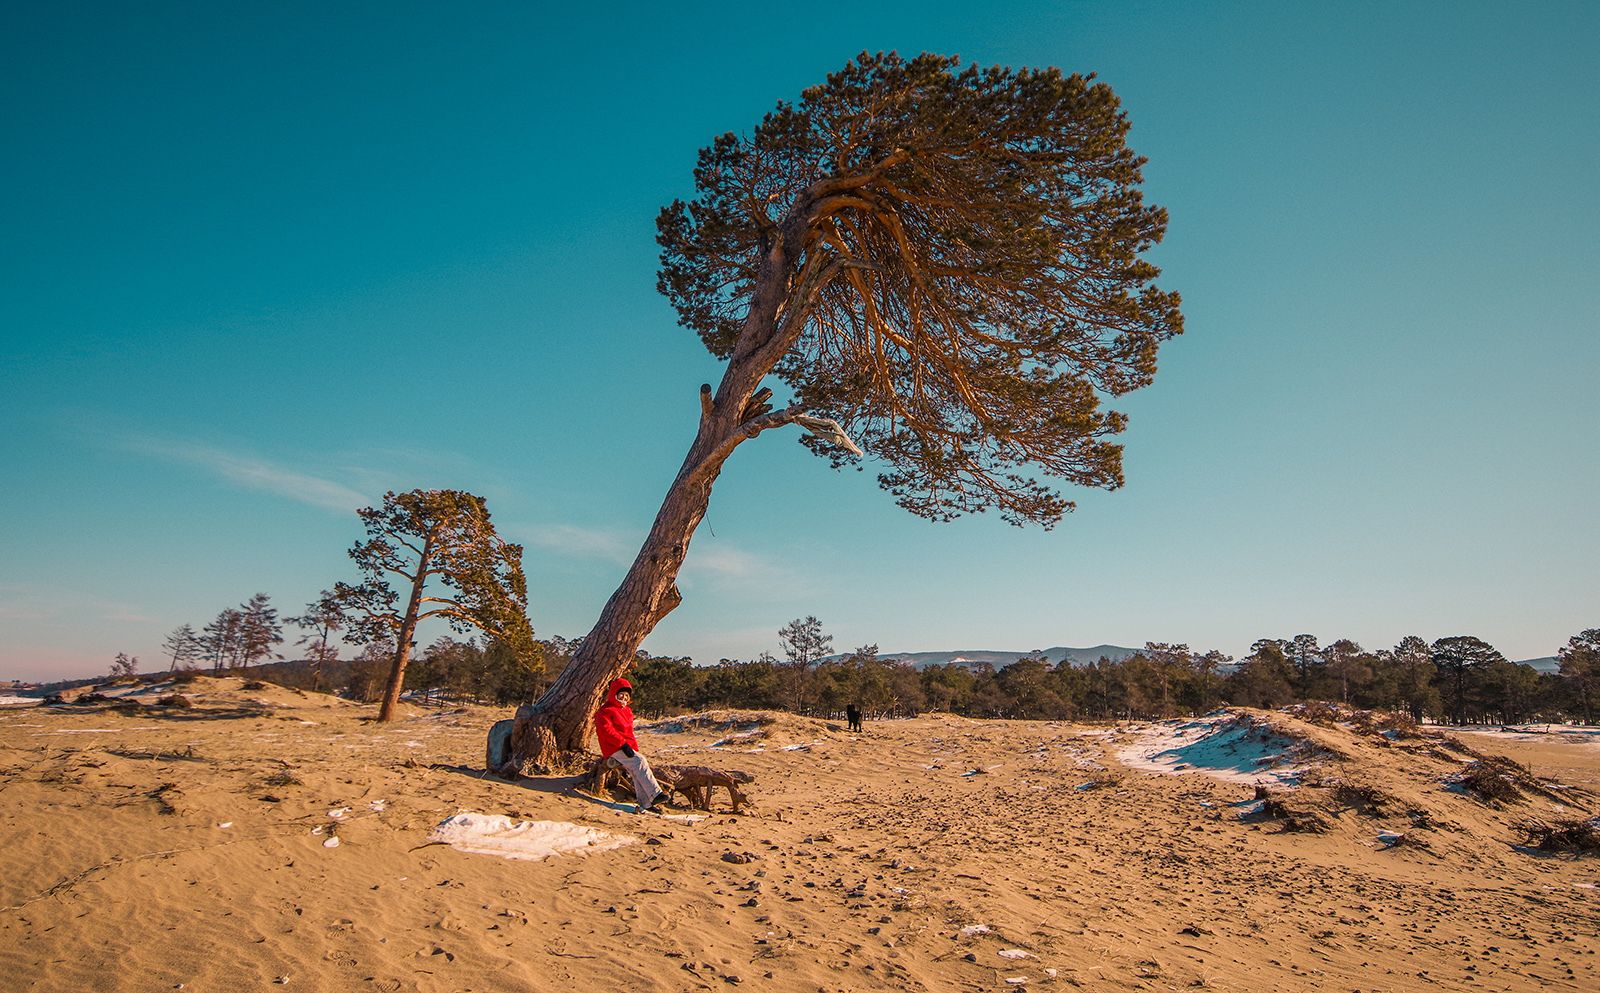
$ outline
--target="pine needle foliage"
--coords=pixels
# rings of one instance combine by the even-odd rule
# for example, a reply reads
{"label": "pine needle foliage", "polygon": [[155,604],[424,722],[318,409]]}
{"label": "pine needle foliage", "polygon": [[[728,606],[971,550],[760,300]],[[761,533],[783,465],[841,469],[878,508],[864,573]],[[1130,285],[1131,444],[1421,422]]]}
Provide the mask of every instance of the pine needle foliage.
{"label": "pine needle foliage", "polygon": [[[1140,256],[1164,237],[1167,212],[1142,202],[1142,159],[1125,144],[1129,123],[1109,85],[1055,69],[962,66],[958,57],[864,53],[793,103],[781,103],[749,135],[723,134],[701,151],[694,175],[697,196],[665,207],[658,218],[659,287],[715,356],[772,370],[792,388],[798,407],[837,420],[868,454],[887,465],[878,481],[910,512],[939,521],[994,508],[1009,522],[1051,525],[1074,506],[1033,474],[1111,490],[1123,484],[1120,445],[1108,440],[1127,424],[1124,414],[1101,408],[1101,395],[1117,397],[1152,381],[1158,344],[1182,332],[1179,296],[1153,284],[1160,270]],[[814,436],[804,442],[839,466],[857,458]]]}
{"label": "pine needle foliage", "polygon": [[459,633],[480,630],[508,645],[531,673],[542,669],[542,658],[526,616],[527,598],[521,546],[505,542],[496,534],[483,498],[460,490],[416,490],[406,493],[388,492],[382,506],[359,509],[368,539],[355,544],[348,553],[364,576],[360,584],[339,583],[314,606],[321,615],[337,619],[346,630],[345,641],[369,644],[391,642],[395,647],[379,720],[390,720],[401,689],[418,621],[438,617]]}

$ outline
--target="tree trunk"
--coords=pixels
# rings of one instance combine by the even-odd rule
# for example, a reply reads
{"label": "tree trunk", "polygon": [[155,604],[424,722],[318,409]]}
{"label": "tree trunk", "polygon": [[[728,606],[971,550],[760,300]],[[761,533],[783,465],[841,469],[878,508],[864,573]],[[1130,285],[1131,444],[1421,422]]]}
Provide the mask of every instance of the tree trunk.
{"label": "tree trunk", "polygon": [[726,453],[709,463],[700,457],[712,419],[703,418],[700,436],[668,493],[649,535],[619,589],[610,598],[596,624],[560,675],[536,703],[518,707],[511,735],[509,760],[518,769],[539,772],[571,772],[587,766],[594,758],[584,750],[591,733],[590,722],[609,682],[628,668],[645,636],[682,600],[675,583],[694,531],[708,507],[711,488]]}
{"label": "tree trunk", "polygon": [[675,582],[695,530],[706,512],[713,484],[734,448],[762,431],[794,422],[799,407],[751,416],[747,406],[761,382],[798,337],[817,294],[838,268],[813,255],[802,269],[806,240],[827,182],[800,198],[780,222],[761,263],[744,326],[713,398],[703,386],[698,434],[632,567],[570,663],[538,701],[517,708],[507,759],[496,772],[582,771],[593,759],[583,750],[592,733],[590,723],[610,681],[628,670],[644,637],[682,601]]}
{"label": "tree trunk", "polygon": [[431,533],[424,542],[406,611],[397,635],[396,652],[377,718],[380,723],[392,721],[402,687],[412,640],[417,625],[422,595],[429,573],[429,567],[433,549],[433,537]]}

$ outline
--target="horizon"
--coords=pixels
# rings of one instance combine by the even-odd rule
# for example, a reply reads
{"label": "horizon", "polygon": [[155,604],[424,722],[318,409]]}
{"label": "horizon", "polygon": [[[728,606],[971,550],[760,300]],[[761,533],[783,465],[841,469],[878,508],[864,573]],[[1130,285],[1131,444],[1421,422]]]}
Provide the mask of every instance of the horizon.
{"label": "horizon", "polygon": [[1078,509],[1052,530],[1010,528],[992,514],[933,525],[899,510],[868,473],[834,472],[779,430],[743,446],[724,469],[679,578],[685,601],[643,643],[649,653],[749,659],[771,650],[789,618],[818,615],[838,645],[897,644],[913,654],[955,643],[1180,643],[1241,658],[1255,639],[1309,632],[1384,649],[1407,637],[1479,636],[1510,658],[1545,659],[1600,620],[1600,396],[1590,382],[1600,365],[1600,203],[1589,189],[1600,151],[1600,66],[1590,53],[1600,7],[1394,4],[1291,11],[1259,2],[1215,10],[1090,4],[876,3],[842,26],[716,9],[543,12],[501,2],[443,15],[426,5],[234,8],[180,2],[154,11],[95,2],[6,10],[2,179],[24,196],[8,212],[0,386],[7,533],[0,540],[0,679],[41,682],[108,667],[119,652],[154,665],[166,634],[266,591],[285,616],[356,572],[344,553],[362,534],[355,510],[412,488],[460,488],[484,497],[503,538],[523,544],[534,633],[586,634],[635,554],[694,433],[698,388],[722,370],[656,291],[656,211],[691,192],[695,153],[725,131],[743,132],[863,51],[960,53],[964,62],[1096,72],[1123,100],[1149,201],[1170,211],[1159,286],[1183,294],[1187,333],[1163,346],[1154,384],[1108,404],[1130,416],[1121,490],[1062,490]]}
{"label": "horizon", "polygon": [[[998,670],[1005,666],[978,659],[968,659],[967,655],[1016,655],[1023,657],[1038,652],[1048,653],[1060,649],[1070,652],[1081,652],[1107,648],[1134,654],[1142,653],[1144,648],[1102,644],[1081,648],[1060,646],[1022,651],[1006,649],[990,649],[938,650],[922,652],[878,652],[878,658],[901,660],[908,665],[915,664],[901,657],[921,655],[952,655],[956,657],[944,663],[925,663],[929,665],[947,665],[962,661],[993,665]],[[255,669],[276,665],[312,662],[311,658],[282,656],[263,662],[238,668],[227,668],[217,671],[208,665],[186,669],[142,669],[133,673],[134,677],[147,681],[164,674],[186,671],[224,677],[237,676]],[[80,682],[112,679],[112,675],[94,674],[77,676],[68,675],[45,680],[28,680],[0,676],[0,683],[25,684],[29,686],[46,686],[58,683]],[[723,658],[715,662],[696,659],[691,656],[678,656],[668,652],[660,654],[674,658],[687,658],[695,668],[709,668],[724,662],[756,661],[753,659]],[[1556,661],[1556,655],[1516,659],[1507,657],[1507,661],[1515,665],[1529,665],[1533,663]],[[850,651],[824,656],[817,661],[827,661],[848,656]],[[1069,656],[1061,659],[1075,668],[1089,663],[1075,660]],[[1235,666],[1242,661],[1242,657],[1235,657],[1223,667]],[[340,657],[333,662],[349,662],[353,659]]]}

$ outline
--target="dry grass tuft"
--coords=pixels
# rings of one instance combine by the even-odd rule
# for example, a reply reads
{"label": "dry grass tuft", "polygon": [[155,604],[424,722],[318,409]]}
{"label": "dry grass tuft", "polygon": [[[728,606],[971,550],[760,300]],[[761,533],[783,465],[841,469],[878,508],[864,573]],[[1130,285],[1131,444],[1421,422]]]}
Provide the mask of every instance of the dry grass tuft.
{"label": "dry grass tuft", "polygon": [[1342,782],[1334,787],[1333,795],[1335,800],[1370,816],[1380,814],[1383,807],[1391,801],[1390,797],[1378,788],[1369,784],[1358,784]]}
{"label": "dry grass tuft", "polygon": [[1313,701],[1306,703],[1292,706],[1285,709],[1286,713],[1312,724],[1330,727],[1347,718],[1348,714],[1336,703],[1325,701]]}
{"label": "dry grass tuft", "polygon": [[1589,852],[1600,851],[1600,827],[1595,820],[1576,818],[1547,823],[1540,821],[1529,821],[1521,826],[1526,835],[1526,843],[1544,851]]}
{"label": "dry grass tuft", "polygon": [[1262,801],[1260,813],[1263,817],[1279,821],[1282,832],[1313,833],[1325,833],[1328,829],[1328,824],[1314,813],[1293,810],[1286,805],[1280,797],[1272,793],[1265,787],[1256,785],[1256,798]]}
{"label": "dry grass tuft", "polygon": [[1313,724],[1326,727],[1343,726],[1357,734],[1370,737],[1381,736],[1392,739],[1420,738],[1425,736],[1420,725],[1411,715],[1380,710],[1361,710],[1337,703],[1325,701],[1313,701],[1284,708],[1284,713]]}
{"label": "dry grass tuft", "polygon": [[1519,802],[1523,797],[1525,787],[1536,786],[1529,771],[1517,763],[1505,757],[1488,755],[1471,764],[1455,781],[1485,800],[1496,800],[1506,802]]}

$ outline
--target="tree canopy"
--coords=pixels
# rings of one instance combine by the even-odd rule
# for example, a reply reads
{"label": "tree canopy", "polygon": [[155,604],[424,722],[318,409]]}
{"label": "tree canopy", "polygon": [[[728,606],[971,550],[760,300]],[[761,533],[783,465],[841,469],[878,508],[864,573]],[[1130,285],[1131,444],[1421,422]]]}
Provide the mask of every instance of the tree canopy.
{"label": "tree canopy", "polygon": [[[957,57],[864,54],[792,103],[781,103],[749,135],[723,134],[701,152],[694,176],[698,196],[665,207],[658,221],[662,259],[659,286],[715,356],[764,364],[793,389],[797,407],[838,421],[850,438],[889,467],[879,480],[911,512],[938,520],[995,507],[1010,521],[1051,524],[1073,505],[1026,473],[1028,466],[1075,484],[1113,488],[1123,483],[1119,446],[1104,439],[1124,428],[1124,415],[1100,409],[1098,393],[1118,396],[1152,381],[1158,344],[1182,331],[1179,297],[1153,285],[1159,270],[1140,256],[1166,232],[1167,212],[1142,202],[1142,159],[1125,145],[1129,123],[1109,85],[1055,69],[961,68]],[[808,443],[836,460],[856,457],[814,437]]]}
{"label": "tree canopy", "polygon": [[[393,660],[378,719],[390,721],[401,689],[418,621],[433,617],[444,618],[457,633],[481,630],[509,646],[530,669],[541,664],[526,615],[527,597],[519,545],[507,543],[496,535],[483,499],[467,492],[448,490],[417,490],[401,494],[387,492],[381,507],[358,510],[367,532],[367,541],[357,543],[348,553],[364,575],[361,584],[339,583],[311,612],[322,618],[343,618],[347,642],[368,643],[393,639]],[[392,584],[400,579],[406,598]]]}

